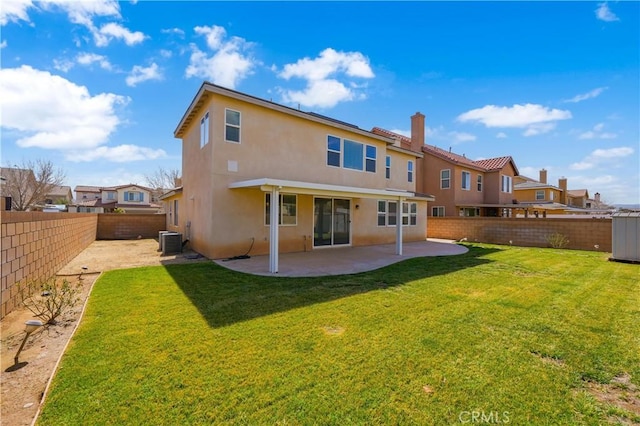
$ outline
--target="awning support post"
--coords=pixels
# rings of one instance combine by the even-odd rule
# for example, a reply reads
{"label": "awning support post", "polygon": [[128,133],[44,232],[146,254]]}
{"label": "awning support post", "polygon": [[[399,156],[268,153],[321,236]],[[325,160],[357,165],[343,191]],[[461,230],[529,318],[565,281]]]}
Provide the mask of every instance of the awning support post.
{"label": "awning support post", "polygon": [[404,198],[399,197],[397,203],[398,203],[396,212],[396,254],[401,256],[403,253],[403,227],[402,223],[403,219],[403,202]]}

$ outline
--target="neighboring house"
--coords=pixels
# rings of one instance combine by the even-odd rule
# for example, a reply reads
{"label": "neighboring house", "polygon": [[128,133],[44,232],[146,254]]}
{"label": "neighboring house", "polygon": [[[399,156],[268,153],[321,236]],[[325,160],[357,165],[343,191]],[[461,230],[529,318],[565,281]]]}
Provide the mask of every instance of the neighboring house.
{"label": "neighboring house", "polygon": [[69,204],[73,202],[73,197],[71,189],[69,186],[56,186],[51,189],[45,197],[45,204]]}
{"label": "neighboring house", "polygon": [[579,189],[577,190],[567,190],[567,204],[572,207],[583,208],[587,209],[587,203],[589,199],[588,189]]}
{"label": "neighboring house", "polygon": [[269,272],[278,272],[278,253],[298,252],[335,247],[395,243],[396,253],[402,254],[402,241],[424,241],[426,234],[427,203],[432,197],[416,193],[416,161],[424,155],[393,144],[395,140],[328,117],[291,108],[205,82],[201,87],[173,133],[182,140],[182,189],[164,199],[175,201],[172,219],[178,208],[177,227],[184,230],[194,249],[209,258],[226,258],[246,254],[269,254]]}
{"label": "neighboring house", "polygon": [[151,195],[152,189],[134,184],[129,184],[112,187],[104,187],[76,186],[76,193],[78,197],[78,202],[69,206],[69,211],[76,212],[107,213],[113,212],[117,209],[123,209],[125,213],[158,213],[162,208],[162,206],[151,202]]}
{"label": "neighboring house", "polygon": [[424,155],[418,162],[418,192],[424,192],[435,195],[435,202],[430,205],[428,216],[511,216],[514,209],[513,180],[519,173],[514,161],[510,156],[475,161],[458,154],[424,143],[424,137],[416,139],[414,135],[420,134],[419,129],[424,127],[424,115],[417,114],[412,117],[412,139],[377,127],[372,130],[374,133],[384,135],[394,139],[403,147],[421,150]]}

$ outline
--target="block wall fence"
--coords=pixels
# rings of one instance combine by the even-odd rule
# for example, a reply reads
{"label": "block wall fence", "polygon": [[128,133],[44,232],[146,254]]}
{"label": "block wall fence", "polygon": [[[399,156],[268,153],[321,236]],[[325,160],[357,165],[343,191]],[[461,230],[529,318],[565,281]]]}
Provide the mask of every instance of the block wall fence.
{"label": "block wall fence", "polygon": [[505,218],[483,217],[429,217],[427,227],[427,237],[458,240],[465,238],[470,242],[478,242],[500,244],[520,246],[529,247],[551,247],[546,238],[551,234],[558,233],[563,235],[570,241],[565,248],[571,249],[612,252],[612,219],[574,218]]}
{"label": "block wall fence", "polygon": [[69,262],[96,239],[97,214],[26,212],[3,211],[0,216],[0,225],[1,245],[0,249],[1,261],[1,304],[0,319],[19,305],[22,301],[18,283],[45,279],[52,276]]}
{"label": "block wall fence", "polygon": [[1,211],[0,217],[1,292],[0,297],[0,319],[21,304],[22,301],[18,283],[43,279],[53,276],[76,256],[97,239],[133,239],[140,235],[144,238],[157,238],[158,232],[166,227],[166,218],[164,214],[104,214],[27,212]]}

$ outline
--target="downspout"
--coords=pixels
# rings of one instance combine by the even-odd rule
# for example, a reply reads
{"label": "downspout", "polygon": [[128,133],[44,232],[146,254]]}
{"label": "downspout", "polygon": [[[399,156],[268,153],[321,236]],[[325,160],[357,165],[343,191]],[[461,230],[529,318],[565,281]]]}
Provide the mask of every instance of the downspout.
{"label": "downspout", "polygon": [[271,189],[270,214],[270,238],[269,261],[269,272],[274,274],[278,272],[279,255],[278,251],[279,243],[279,191],[278,187],[274,186]]}

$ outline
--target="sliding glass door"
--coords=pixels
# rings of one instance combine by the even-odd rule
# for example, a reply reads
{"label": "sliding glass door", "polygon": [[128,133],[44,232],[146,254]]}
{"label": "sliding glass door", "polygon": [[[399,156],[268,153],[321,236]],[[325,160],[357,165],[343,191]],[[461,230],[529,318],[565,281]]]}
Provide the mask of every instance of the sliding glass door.
{"label": "sliding glass door", "polygon": [[344,199],[314,198],[314,247],[350,244],[350,200]]}

